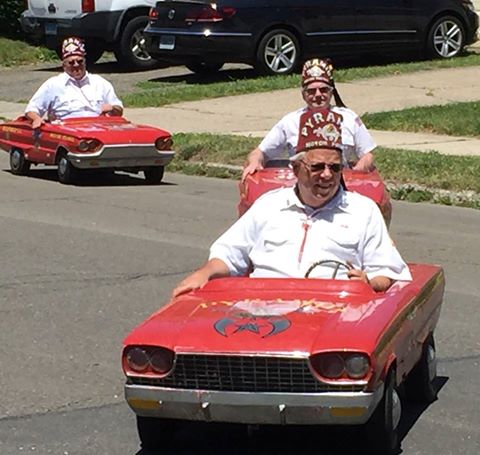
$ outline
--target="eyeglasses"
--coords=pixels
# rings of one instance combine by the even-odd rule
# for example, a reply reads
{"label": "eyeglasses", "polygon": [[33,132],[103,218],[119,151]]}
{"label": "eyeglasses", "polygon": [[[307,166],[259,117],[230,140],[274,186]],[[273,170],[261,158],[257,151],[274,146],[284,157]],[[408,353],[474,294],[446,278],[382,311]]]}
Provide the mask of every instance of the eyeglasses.
{"label": "eyeglasses", "polygon": [[82,66],[85,62],[85,60],[83,59],[73,59],[75,60],[71,60],[64,62],[69,66],[76,66],[74,65]]}
{"label": "eyeglasses", "polygon": [[308,96],[315,96],[317,93],[318,90],[321,93],[319,94],[325,95],[330,94],[333,90],[333,88],[331,87],[321,87],[319,88],[305,88],[304,91]]}
{"label": "eyeglasses", "polygon": [[327,166],[329,170],[333,173],[337,173],[341,171],[343,167],[341,163],[327,163],[321,162],[311,163],[311,164],[304,161],[301,162],[308,168],[310,172],[314,173],[323,172]]}

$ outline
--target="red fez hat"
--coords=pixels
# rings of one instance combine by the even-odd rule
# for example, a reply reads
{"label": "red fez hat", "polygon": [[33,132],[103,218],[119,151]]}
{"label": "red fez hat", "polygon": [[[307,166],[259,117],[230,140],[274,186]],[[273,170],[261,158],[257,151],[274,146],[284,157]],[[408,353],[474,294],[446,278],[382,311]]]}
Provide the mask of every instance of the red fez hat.
{"label": "red fez hat", "polygon": [[84,42],[80,39],[76,37],[71,37],[65,39],[62,44],[62,60],[67,58],[71,56],[79,56],[84,57],[86,54]]}
{"label": "red fez hat", "polygon": [[315,58],[306,61],[303,66],[302,73],[302,86],[305,86],[313,82],[323,82],[332,86],[333,86],[333,66],[330,59],[321,59]]}
{"label": "red fez hat", "polygon": [[341,123],[343,119],[341,115],[326,107],[325,109],[311,110],[310,109],[303,113],[300,119],[299,135],[296,150],[297,153],[307,151],[316,148],[330,148],[342,151]]}

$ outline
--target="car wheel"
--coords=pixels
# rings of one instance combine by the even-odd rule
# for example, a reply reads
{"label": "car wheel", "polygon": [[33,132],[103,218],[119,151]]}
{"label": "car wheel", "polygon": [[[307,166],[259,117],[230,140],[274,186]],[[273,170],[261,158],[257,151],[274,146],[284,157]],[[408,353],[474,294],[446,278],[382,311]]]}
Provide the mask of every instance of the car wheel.
{"label": "car wheel", "polygon": [[437,389],[434,384],[437,374],[437,362],[434,338],[432,333],[425,342],[422,349],[422,355],[420,359],[408,376],[405,382],[405,389],[408,399],[415,402],[426,403],[431,403],[437,399]]}
{"label": "car wheel", "polygon": [[146,180],[148,184],[160,184],[163,178],[164,172],[164,167],[162,166],[157,166],[155,167],[151,167],[144,170],[144,175]]}
{"label": "car wheel", "polygon": [[168,448],[172,441],[174,436],[175,428],[177,424],[176,420],[137,416],[137,429],[142,449],[152,451],[156,451]]}
{"label": "car wheel", "polygon": [[213,74],[219,71],[222,67],[224,63],[216,63],[196,62],[190,62],[185,65],[189,70],[199,75],[205,76]]}
{"label": "car wheel", "polygon": [[369,453],[380,455],[396,455],[400,449],[398,429],[402,410],[400,397],[395,384],[395,369],[391,369],[386,379],[384,389],[384,394],[380,402],[366,425],[366,434],[369,445]]}
{"label": "car wheel", "polygon": [[58,159],[58,164],[57,173],[59,181],[64,184],[69,184],[73,183],[77,176],[77,171],[65,155],[63,155]]}
{"label": "car wheel", "polygon": [[296,70],[299,65],[300,57],[300,47],[297,38],[289,31],[281,29],[277,29],[270,32],[265,35],[260,42],[257,52],[257,68],[260,72],[273,75],[282,74],[289,74]]}
{"label": "car wheel", "polygon": [[12,174],[19,175],[25,175],[29,172],[30,168],[31,162],[26,159],[22,150],[16,148],[11,150],[10,155],[10,167]]}
{"label": "car wheel", "polygon": [[126,25],[122,32],[121,38],[114,52],[117,61],[124,67],[133,69],[146,70],[155,68],[158,64],[156,60],[152,58],[146,50],[145,39],[143,32],[148,22],[148,16],[139,16],[130,20]]}
{"label": "car wheel", "polygon": [[465,33],[463,25],[460,20],[453,16],[444,16],[435,21],[430,30],[428,35],[426,49],[428,56],[434,58],[450,58],[456,56],[462,51],[465,41]]}

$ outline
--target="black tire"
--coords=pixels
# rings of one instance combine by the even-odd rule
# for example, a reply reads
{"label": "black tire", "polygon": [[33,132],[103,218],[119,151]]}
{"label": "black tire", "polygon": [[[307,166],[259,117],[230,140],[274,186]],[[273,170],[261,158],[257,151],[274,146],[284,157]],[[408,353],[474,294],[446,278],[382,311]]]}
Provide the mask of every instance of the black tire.
{"label": "black tire", "polygon": [[151,167],[144,170],[144,175],[146,180],[148,184],[160,184],[163,178],[164,172],[164,167],[162,166],[157,166],[155,167]]}
{"label": "black tire", "polygon": [[70,184],[74,182],[78,177],[78,173],[77,169],[73,166],[66,156],[67,155],[61,155],[58,161],[57,166],[57,171],[58,179],[61,183],[66,184]]}
{"label": "black tire", "polygon": [[28,174],[29,170],[30,170],[31,162],[26,159],[24,153],[21,149],[13,148],[10,153],[10,167],[12,174],[19,175],[24,175]]}
{"label": "black tire", "polygon": [[148,23],[148,16],[139,16],[131,19],[126,25],[121,33],[121,37],[114,51],[115,56],[117,60],[123,67],[131,69],[146,70],[155,68],[158,64],[157,60],[153,59],[146,50],[145,43],[145,38],[143,34],[143,31]]}
{"label": "black tire", "polygon": [[88,43],[86,45],[86,59],[87,65],[92,65],[96,63],[102,56],[105,50],[104,48],[99,46],[99,45]]}
{"label": "black tire", "polygon": [[171,444],[173,440],[177,424],[176,420],[137,416],[137,429],[142,449],[150,451],[155,451],[155,453],[168,448]]}
{"label": "black tire", "polygon": [[289,74],[295,71],[299,67],[301,55],[299,42],[295,35],[289,31],[284,29],[275,29],[266,34],[262,39],[259,44],[256,55],[256,69],[261,73],[274,75],[281,74]]}
{"label": "black tire", "polygon": [[188,62],[185,66],[191,71],[199,75],[204,76],[210,75],[215,73],[219,71],[222,67],[224,63],[218,63],[196,62]]}
{"label": "black tire", "polygon": [[395,369],[392,368],[386,378],[383,397],[366,425],[366,434],[369,447],[366,452],[377,455],[395,455],[399,453],[400,448],[399,431],[399,423],[401,415],[401,401],[395,383]]}
{"label": "black tire", "polygon": [[420,359],[408,376],[405,382],[405,389],[407,397],[410,401],[421,403],[433,403],[437,398],[437,389],[434,383],[437,375],[437,368],[435,344],[433,334],[428,337],[423,346],[422,351],[422,355]]}
{"label": "black tire", "polygon": [[457,18],[453,16],[443,16],[435,21],[431,27],[427,36],[426,51],[427,56],[431,58],[441,58],[445,59],[454,57],[458,55],[462,52],[465,42],[465,30],[461,21]]}

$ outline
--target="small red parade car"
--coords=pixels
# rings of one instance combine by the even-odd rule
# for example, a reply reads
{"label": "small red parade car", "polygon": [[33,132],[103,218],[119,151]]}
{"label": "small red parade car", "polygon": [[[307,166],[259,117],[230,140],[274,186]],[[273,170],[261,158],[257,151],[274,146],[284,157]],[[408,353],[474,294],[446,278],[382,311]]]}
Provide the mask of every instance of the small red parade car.
{"label": "small red parade car", "polygon": [[10,166],[13,174],[24,175],[28,173],[32,164],[57,165],[59,181],[68,185],[81,176],[81,170],[87,169],[120,170],[131,172],[143,171],[147,182],[153,184],[161,183],[164,172],[164,166],[170,162],[175,153],[170,150],[172,143],[171,134],[161,129],[150,126],[134,124],[121,117],[107,116],[84,118],[73,118],[60,121],[45,122],[39,130],[33,130],[29,121],[24,116],[0,125],[0,147],[10,153]]}
{"label": "small red parade car", "polygon": [[[292,169],[288,166],[289,161],[280,159],[267,162],[265,168],[250,175],[246,178],[245,182],[239,184],[240,196],[240,200],[238,206],[238,212],[239,216],[246,212],[256,199],[266,192],[277,188],[291,186],[295,185],[296,179]],[[386,188],[384,183],[377,170],[367,172],[355,171],[346,167],[342,172],[344,182],[348,190],[356,192],[372,199],[379,206],[388,227],[390,225],[392,213],[392,208],[390,196]]]}
{"label": "small red parade car", "polygon": [[413,281],[396,283],[384,293],[376,293],[365,283],[358,281],[306,278],[300,279],[232,277],[212,280],[203,288],[177,297],[131,332],[124,341],[122,364],[126,378],[125,393],[127,402],[136,414],[139,435],[144,449],[164,450],[176,427],[184,421],[227,422],[246,424],[303,425],[364,425],[370,453],[389,455],[397,453],[399,446],[398,428],[402,410],[400,390],[405,390],[407,398],[430,403],[436,398],[436,362],[434,332],[439,316],[444,290],[444,273],[439,266],[410,264]]}

